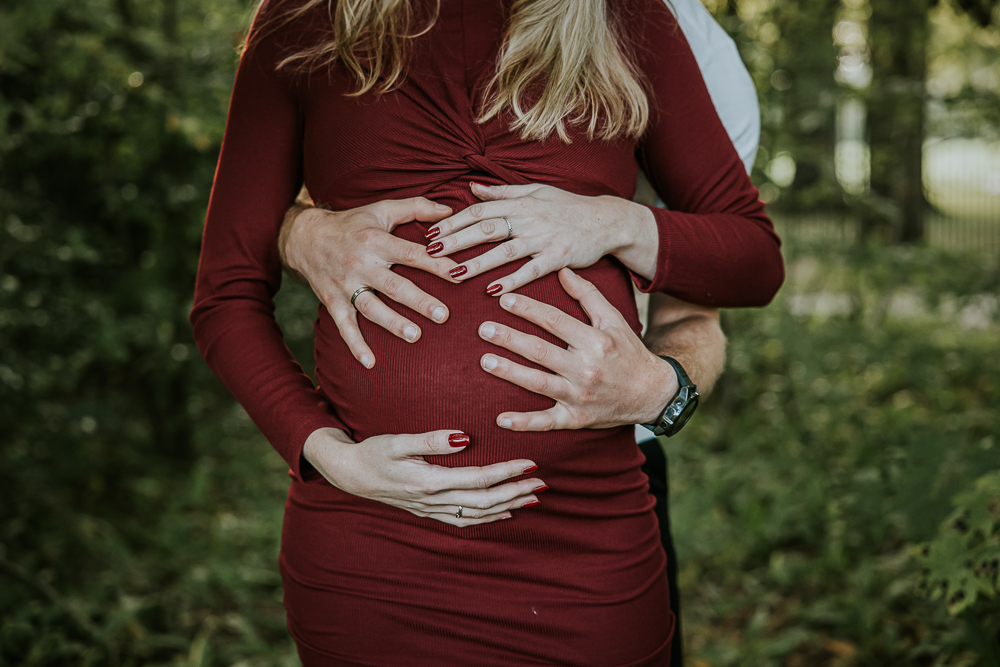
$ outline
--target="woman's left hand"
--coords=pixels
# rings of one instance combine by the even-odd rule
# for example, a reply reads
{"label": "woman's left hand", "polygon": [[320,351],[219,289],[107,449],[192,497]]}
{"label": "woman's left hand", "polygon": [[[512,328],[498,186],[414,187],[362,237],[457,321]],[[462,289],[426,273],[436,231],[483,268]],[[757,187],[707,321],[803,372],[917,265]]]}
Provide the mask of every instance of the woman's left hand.
{"label": "woman's left hand", "polygon": [[650,279],[655,272],[659,233],[651,211],[640,205],[614,196],[584,196],[541,184],[489,186],[472,183],[472,192],[483,201],[443,220],[428,231],[428,253],[436,257],[446,256],[463,249],[489,242],[506,241],[500,245],[451,269],[450,275],[457,280],[462,281],[521,258],[532,258],[512,274],[491,282],[486,293],[496,296],[512,291],[538,278],[563,268],[584,268],[592,265],[605,255],[615,255],[632,270]]}
{"label": "woman's left hand", "polygon": [[497,416],[497,425],[516,431],[544,431],[557,429],[604,428],[640,423],[653,423],[679,388],[676,374],[671,366],[648,350],[617,309],[589,282],[568,269],[559,271],[559,280],[568,294],[579,302],[591,321],[589,325],[552,306],[519,294],[507,294],[500,298],[500,305],[507,311],[536,324],[568,343],[567,349],[496,322],[486,321],[478,329],[481,338],[553,371],[549,373],[522,365],[497,354],[489,353],[480,358],[482,370],[557,402],[553,407],[543,411],[524,413],[505,412]]}

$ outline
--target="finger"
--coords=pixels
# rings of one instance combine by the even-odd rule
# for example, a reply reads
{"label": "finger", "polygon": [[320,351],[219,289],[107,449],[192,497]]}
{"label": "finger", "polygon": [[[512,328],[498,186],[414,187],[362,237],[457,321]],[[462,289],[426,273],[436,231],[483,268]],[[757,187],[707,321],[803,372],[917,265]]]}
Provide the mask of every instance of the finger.
{"label": "finger", "polygon": [[[393,453],[396,459],[435,455],[447,455],[461,451],[472,442],[470,437],[460,431],[454,430],[440,430],[419,434],[401,434],[392,436],[391,444]],[[465,488],[458,486],[442,486],[439,472],[430,485],[433,489],[431,493],[450,488]],[[444,470],[452,470],[441,466],[435,466]],[[464,468],[456,470],[467,470]]]}
{"label": "finger", "polygon": [[439,493],[428,499],[437,505],[434,511],[442,511],[442,507],[449,508],[461,505],[464,509],[463,516],[480,517],[518,507],[528,498],[549,488],[539,478],[530,478],[522,481],[500,484],[485,490],[456,490]]}
{"label": "finger", "polygon": [[448,236],[437,239],[441,249],[434,249],[433,245],[428,247],[428,252],[433,252],[433,256],[437,257],[446,256],[460,250],[476,246],[484,243],[504,241],[508,236],[508,228],[506,222],[500,218],[488,218]]}
{"label": "finger", "polygon": [[502,462],[481,467],[471,466],[467,467],[449,468],[439,466],[434,470],[430,485],[442,491],[487,489],[507,480],[534,472],[539,468],[531,461],[524,459],[517,459],[510,461]]}
{"label": "finger", "polygon": [[[378,275],[375,287],[379,292],[431,320],[440,324],[448,320],[449,312],[446,306],[439,300],[429,295],[404,277],[389,270],[385,270]],[[405,338],[406,326],[410,324],[408,320],[397,314],[398,320],[396,324],[403,323],[404,339],[410,340]],[[385,328],[392,330],[387,325]]]}
{"label": "finger", "polygon": [[550,305],[535,300],[520,294],[507,293],[500,298],[500,305],[509,312],[534,323],[573,346],[580,347],[585,341],[592,328],[586,324]]}
{"label": "finger", "polygon": [[356,319],[357,311],[352,308],[342,308],[335,311],[328,307],[328,311],[333,319],[342,338],[345,342],[353,355],[362,365],[369,369],[375,365],[375,356],[367,344],[361,332]]}
{"label": "finger", "polygon": [[594,327],[601,327],[602,324],[619,321],[624,322],[623,316],[603,295],[594,285],[568,268],[562,268],[558,275],[560,282],[569,295],[579,302]]}
{"label": "finger", "polygon": [[562,348],[552,344],[540,338],[494,322],[485,322],[479,328],[478,332],[481,338],[515,353],[528,360],[560,373],[572,367],[576,363],[573,355]]}
{"label": "finger", "polygon": [[[515,290],[541,277],[561,268],[543,255],[535,258],[525,264],[513,273],[490,284],[487,288],[487,294],[498,296]],[[490,253],[485,253],[480,259],[485,260]]]}
{"label": "finger", "polygon": [[511,518],[511,512],[506,512],[479,519],[474,519],[463,517],[458,519],[454,514],[438,513],[432,513],[410,510],[412,513],[422,517],[439,521],[451,525],[462,528],[474,526]]}
{"label": "finger", "polygon": [[506,184],[493,186],[472,182],[470,184],[472,192],[479,198],[485,201],[510,199],[527,196],[533,193],[544,186],[540,184],[528,184],[516,185]]}
{"label": "finger", "polygon": [[560,430],[576,428],[572,423],[566,410],[559,404],[547,410],[525,413],[503,413],[497,416],[497,424],[502,428],[514,431],[541,431]]}
{"label": "finger", "polygon": [[450,514],[456,518],[460,506],[462,510],[461,519],[485,519],[501,513],[509,513],[513,510],[535,506],[541,503],[535,495],[526,495],[504,503],[499,506],[483,510],[464,505],[454,504],[441,506],[429,511],[430,514]]}
{"label": "finger", "polygon": [[[486,219],[493,218],[499,219],[503,216],[509,216],[515,211],[510,202],[497,201],[499,202],[484,202],[474,204],[451,216],[440,221],[427,232],[428,238],[439,240],[469,226]],[[433,234],[435,230],[439,230],[437,234]]]}
{"label": "finger", "polygon": [[425,246],[407,241],[394,236],[388,236],[383,241],[386,245],[384,249],[384,257],[392,264],[400,264],[421,270],[430,273],[450,282],[455,282],[448,273],[456,265],[455,261],[447,257],[433,257],[427,254]]}
{"label": "finger", "polygon": [[374,205],[375,211],[382,219],[386,226],[386,230],[391,232],[395,227],[415,220],[425,222],[436,222],[447,216],[452,212],[451,208],[445,205],[436,203],[423,197],[414,197],[409,199],[395,200],[385,200]]}
{"label": "finger", "polygon": [[419,339],[421,332],[419,327],[406,318],[400,315],[381,302],[372,292],[366,291],[357,296],[355,303],[356,310],[373,323],[389,331],[398,337],[408,342],[414,342]]}
{"label": "finger", "polygon": [[532,253],[533,249],[529,247],[528,242],[522,239],[513,239],[490,250],[455,267],[450,273],[453,278],[464,280],[483,273],[505,264],[528,256]]}
{"label": "finger", "polygon": [[548,397],[558,401],[569,397],[570,384],[563,378],[559,376],[523,366],[498,355],[486,354],[481,358],[481,367],[490,374],[522,387],[534,393]]}

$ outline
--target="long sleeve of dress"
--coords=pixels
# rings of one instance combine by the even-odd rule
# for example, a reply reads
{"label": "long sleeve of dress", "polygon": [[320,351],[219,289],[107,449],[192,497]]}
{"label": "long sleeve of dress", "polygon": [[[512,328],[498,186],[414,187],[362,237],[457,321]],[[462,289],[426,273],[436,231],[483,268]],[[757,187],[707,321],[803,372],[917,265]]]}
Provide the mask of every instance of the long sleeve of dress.
{"label": "long sleeve of dress", "polygon": [[668,209],[651,207],[659,228],[659,248],[656,273],[651,281],[633,275],[641,290],[667,293],[689,302],[720,307],[762,306],[771,300],[785,278],[780,242],[738,155],[716,111],[696,61],[681,29],[661,0],[638,3],[644,12],[636,46],[636,58],[649,86],[652,120],[638,147],[637,156],[646,175]]}
{"label": "long sleeve of dress", "polygon": [[282,271],[276,241],[283,216],[301,186],[302,116],[291,78],[274,72],[280,46],[270,36],[245,53],[239,65],[206,221],[191,319],[198,348],[211,369],[218,375],[297,476],[312,472],[307,463],[301,463],[301,450],[308,435],[320,427],[346,428],[288,350],[274,316],[273,296],[280,287]]}

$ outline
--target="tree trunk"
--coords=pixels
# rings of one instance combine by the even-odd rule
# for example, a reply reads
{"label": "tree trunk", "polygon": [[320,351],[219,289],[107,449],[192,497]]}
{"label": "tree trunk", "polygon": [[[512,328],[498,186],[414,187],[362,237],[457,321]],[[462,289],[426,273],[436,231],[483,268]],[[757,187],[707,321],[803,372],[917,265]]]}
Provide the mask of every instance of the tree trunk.
{"label": "tree trunk", "polygon": [[868,122],[871,153],[871,201],[863,226],[863,234],[870,235],[879,227],[885,228],[888,238],[901,243],[918,243],[924,239],[924,214],[926,207],[922,179],[922,146],[924,138],[925,90],[929,0],[871,0],[872,13],[869,26],[873,73]]}

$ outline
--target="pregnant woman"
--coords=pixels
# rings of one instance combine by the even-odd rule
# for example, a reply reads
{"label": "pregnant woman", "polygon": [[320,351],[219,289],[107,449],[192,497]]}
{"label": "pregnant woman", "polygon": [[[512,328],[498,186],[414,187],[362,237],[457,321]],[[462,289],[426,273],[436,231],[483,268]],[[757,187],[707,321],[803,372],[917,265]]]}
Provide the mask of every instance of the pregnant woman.
{"label": "pregnant woman", "polygon": [[[547,274],[517,290],[501,304],[486,292],[500,276],[473,261],[503,246],[456,247],[460,235],[441,230],[453,259],[468,268],[458,284],[403,266],[396,273],[450,305],[447,323],[425,331],[418,347],[362,320],[361,332],[380,364],[359,365],[325,311],[316,323],[318,391],[289,356],[273,318],[272,298],[282,279],[276,240],[282,216],[304,180],[316,202],[339,211],[420,194],[451,208],[456,229],[485,215],[502,214],[506,239],[523,222],[516,210],[464,209],[476,201],[470,183],[546,183],[554,208],[579,216],[582,230],[604,230],[575,239],[591,248],[583,274],[637,332],[638,322],[628,280],[705,305],[759,305],[769,300],[782,279],[777,239],[714,111],[689,49],[660,0],[610,3],[592,1],[345,3],[277,2],[261,8],[239,69],[208,217],[192,321],[201,352],[288,462],[293,473],[283,532],[282,566],[290,628],[306,665],[485,664],[659,665],[668,663],[670,630],[664,562],[630,424],[662,409],[616,395],[619,421],[567,419],[558,425],[590,430],[534,432],[525,414],[549,411],[554,401],[504,380],[534,364],[499,359],[485,324],[502,336],[518,329],[560,349],[580,330],[551,313],[536,319],[549,330],[517,318],[550,305],[585,323],[589,286],[570,274]],[[537,472],[497,490],[522,504],[545,479],[545,502],[504,521],[448,525],[380,500],[358,472],[387,449],[414,456],[455,452],[429,462],[476,470],[480,482],[497,482]],[[647,209],[627,202],[635,187],[636,155],[671,211]],[[423,241],[435,225],[416,223],[394,229],[402,240]],[[640,386],[635,395],[649,402],[652,391]]]}

